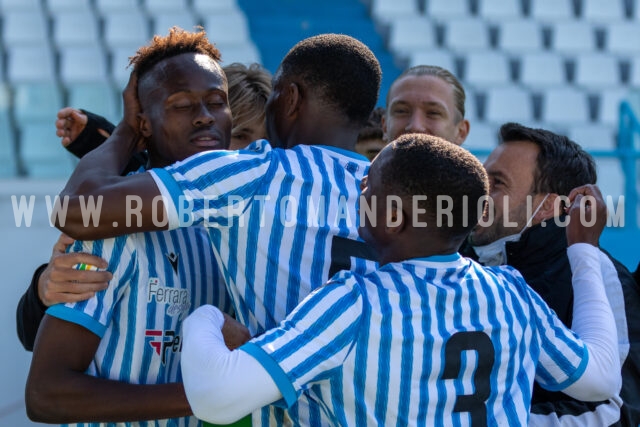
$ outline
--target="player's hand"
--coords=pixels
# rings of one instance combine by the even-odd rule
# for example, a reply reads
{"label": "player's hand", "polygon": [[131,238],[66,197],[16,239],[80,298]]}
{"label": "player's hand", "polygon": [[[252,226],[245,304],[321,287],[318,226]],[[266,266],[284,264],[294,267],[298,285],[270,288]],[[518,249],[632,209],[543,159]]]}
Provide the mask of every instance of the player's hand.
{"label": "player's hand", "polygon": [[138,134],[140,125],[139,120],[141,109],[138,97],[138,81],[136,72],[132,71],[128,82],[122,93],[123,103],[123,121],[134,131]]}
{"label": "player's hand", "polygon": [[595,185],[588,184],[573,189],[569,195],[570,206],[566,209],[570,219],[566,229],[568,245],[576,243],[588,243],[598,247],[599,238],[606,224],[607,216],[607,208],[599,188]]}
{"label": "player's hand", "polygon": [[82,253],[65,253],[66,247],[74,242],[72,238],[62,233],[53,249],[51,258],[48,265],[38,279],[38,295],[45,307],[58,303],[75,302],[89,299],[97,292],[105,289],[112,277],[111,273],[106,271],[75,270],[73,266],[80,263],[92,265],[102,269],[107,268],[107,262],[103,259],[93,255]]}
{"label": "player's hand", "polygon": [[251,339],[251,336],[248,329],[243,325],[232,317],[223,312],[225,321],[221,330],[226,345],[231,351],[239,347],[243,344]]}
{"label": "player's hand", "polygon": [[58,111],[56,123],[56,135],[62,138],[61,143],[65,148],[74,141],[86,126],[88,121],[88,117],[85,114],[78,110],[70,107],[64,107]]}

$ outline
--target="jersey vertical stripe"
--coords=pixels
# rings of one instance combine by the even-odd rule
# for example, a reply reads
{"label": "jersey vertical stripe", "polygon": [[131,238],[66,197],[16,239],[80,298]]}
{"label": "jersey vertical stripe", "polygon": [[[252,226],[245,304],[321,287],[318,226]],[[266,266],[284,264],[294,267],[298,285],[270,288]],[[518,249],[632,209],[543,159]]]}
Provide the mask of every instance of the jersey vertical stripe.
{"label": "jersey vertical stripe", "polygon": [[[106,290],[99,292],[91,299],[79,303],[52,306],[47,313],[58,318],[83,325],[102,338],[88,371],[90,375],[137,384],[154,384],[180,381],[181,324],[188,314],[200,305],[212,304],[229,313],[233,312],[222,278],[216,266],[208,235],[203,227],[195,226],[172,231],[135,234],[91,242],[76,242],[70,250],[76,252],[88,252],[107,259],[113,278]],[[111,424],[122,426],[196,426],[201,424],[194,416],[177,419]],[[75,425],[105,425],[93,423]]]}
{"label": "jersey vertical stripe", "polygon": [[[208,224],[217,259],[239,318],[256,335],[275,326],[316,287],[322,285],[329,277],[333,239],[338,236],[358,241],[356,205],[360,192],[359,185],[370,164],[363,156],[335,148],[301,145],[285,150],[271,148],[266,141],[256,141],[246,150],[238,152],[213,151],[199,154],[173,166],[150,171],[166,201],[170,227],[179,227],[180,196],[193,200],[193,220]],[[301,425],[325,425],[321,407],[308,402],[309,395],[302,395],[299,405],[289,409],[289,415],[272,407],[272,415],[254,418],[254,423],[282,425],[290,415],[299,418]],[[243,211],[235,210],[230,202],[234,197],[241,200]],[[360,262],[353,266],[362,269],[371,267],[371,263]],[[205,210],[208,200],[212,200],[215,210]]]}
{"label": "jersey vertical stripe", "polygon": [[[532,387],[537,367],[548,373],[547,384],[552,387],[576,379],[588,357],[584,345],[570,330],[558,327],[559,320],[515,270],[507,267],[485,270],[475,263],[457,256],[447,256],[411,260],[403,263],[387,264],[376,272],[364,276],[342,271],[327,285],[314,292],[276,328],[246,344],[251,355],[262,351],[278,363],[282,371],[271,373],[279,378],[284,374],[298,394],[311,393],[314,398],[322,401],[336,424],[353,426],[378,425],[469,426],[474,416],[486,417],[488,425],[527,425]],[[461,395],[479,399],[475,405],[457,407]],[[563,355],[551,347],[562,348]]]}

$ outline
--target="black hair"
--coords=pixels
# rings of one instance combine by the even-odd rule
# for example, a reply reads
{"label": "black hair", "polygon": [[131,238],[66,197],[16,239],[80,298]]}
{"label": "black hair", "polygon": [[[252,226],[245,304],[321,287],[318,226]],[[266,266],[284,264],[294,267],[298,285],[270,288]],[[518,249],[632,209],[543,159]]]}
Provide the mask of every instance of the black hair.
{"label": "black hair", "polygon": [[517,123],[506,123],[500,127],[500,135],[501,143],[507,143],[519,141],[527,141],[535,143],[540,150],[536,160],[532,192],[537,193],[554,193],[567,196],[573,188],[587,184],[595,184],[597,180],[596,164],[592,156],[580,147],[581,146],[567,137],[544,129],[530,128]]}
{"label": "black hair", "polygon": [[377,139],[382,140],[383,138],[382,124],[381,121],[385,113],[385,109],[382,107],[376,107],[372,112],[369,118],[358,134],[357,142],[368,140]]}
{"label": "black hair", "polygon": [[465,237],[477,223],[483,212],[482,203],[478,203],[481,198],[488,195],[489,191],[488,177],[484,168],[478,159],[466,150],[441,138],[431,135],[414,133],[402,135],[392,142],[388,149],[393,150],[393,155],[383,164],[383,168],[380,172],[382,183],[386,188],[387,194],[394,194],[404,198],[419,195],[427,196],[426,200],[420,200],[417,206],[426,211],[427,218],[433,225],[438,215],[438,196],[449,197],[452,204],[452,225],[447,227],[447,217],[443,216],[442,232],[451,237]]}
{"label": "black hair", "polygon": [[360,127],[365,123],[376,104],[381,80],[381,70],[379,62],[371,50],[361,42],[350,36],[338,34],[323,34],[302,40],[298,43],[287,53],[280,66],[281,75],[285,78],[295,76],[301,80],[327,103],[342,112],[354,126]]}

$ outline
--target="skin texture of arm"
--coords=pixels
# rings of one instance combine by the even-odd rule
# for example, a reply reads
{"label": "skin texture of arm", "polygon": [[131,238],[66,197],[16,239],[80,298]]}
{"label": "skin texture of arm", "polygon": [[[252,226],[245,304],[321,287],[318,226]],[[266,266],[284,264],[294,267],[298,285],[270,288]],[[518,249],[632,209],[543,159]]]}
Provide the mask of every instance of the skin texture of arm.
{"label": "skin texture of arm", "polygon": [[148,385],[139,385],[93,377],[85,373],[93,358],[100,341],[99,337],[81,326],[46,315],[41,325],[37,338],[25,393],[27,413],[31,420],[45,423],[104,422],[133,421],[188,416],[192,413],[185,396],[183,385],[179,383]]}
{"label": "skin texture of arm", "polygon": [[[81,159],[61,194],[62,206],[58,216],[54,211],[54,224],[62,231],[73,238],[84,240],[94,240],[142,231],[164,230],[168,228],[165,219],[164,205],[160,197],[160,191],[149,173],[142,173],[124,177],[119,175],[136,149],[138,135],[123,121],[107,141]],[[97,205],[101,204],[99,222],[90,221],[85,208],[91,196]],[[68,202],[66,212],[64,210],[64,202]],[[157,196],[158,202],[153,203]]]}

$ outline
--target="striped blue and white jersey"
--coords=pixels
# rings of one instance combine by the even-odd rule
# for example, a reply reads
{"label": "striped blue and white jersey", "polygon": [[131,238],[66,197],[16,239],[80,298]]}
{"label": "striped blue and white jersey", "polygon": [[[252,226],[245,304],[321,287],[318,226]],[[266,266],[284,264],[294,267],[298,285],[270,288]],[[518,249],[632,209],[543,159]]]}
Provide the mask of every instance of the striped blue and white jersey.
{"label": "striped blue and white jersey", "polygon": [[[165,200],[171,229],[192,221],[207,226],[217,259],[232,298],[237,317],[255,335],[277,326],[314,288],[324,283],[337,271],[347,269],[365,272],[375,268],[375,263],[365,261],[369,251],[358,235],[356,206],[360,192],[360,182],[368,170],[369,160],[355,153],[331,147],[299,145],[290,149],[274,149],[263,139],[240,151],[212,151],[198,154],[165,169],[152,169],[152,174]],[[322,415],[317,407],[308,406],[304,395],[297,406],[289,409],[289,415],[303,425],[322,425]],[[271,407],[272,412],[268,417],[264,411],[261,419],[254,418],[254,425],[286,425],[288,414]]]}
{"label": "striped blue and white jersey", "polygon": [[[205,228],[197,226],[172,231],[138,233],[105,240],[75,242],[69,251],[90,253],[106,259],[113,276],[107,289],[82,302],[56,305],[49,308],[47,314],[85,327],[100,337],[101,341],[87,373],[94,376],[136,384],[156,384],[182,381],[179,365],[182,344],[181,326],[184,319],[196,308],[205,304],[212,304],[227,312],[232,313],[231,303],[217,268]],[[196,426],[201,424],[194,416],[179,419],[122,423],[116,425],[124,426]],[[79,425],[93,426],[102,424],[88,423]]]}
{"label": "striped blue and white jersey", "polygon": [[535,292],[531,290],[517,271],[509,267],[486,269],[474,262],[455,254],[416,259],[385,265],[376,272],[364,275],[341,271],[326,285],[309,296],[279,327],[249,342],[240,348],[255,357],[270,374],[281,391],[287,404],[292,404],[301,393],[308,393],[316,400],[335,426],[394,425],[458,426],[481,425],[527,425],[534,377],[548,389],[561,389],[576,381],[583,373],[588,357],[586,346],[566,328]]}

